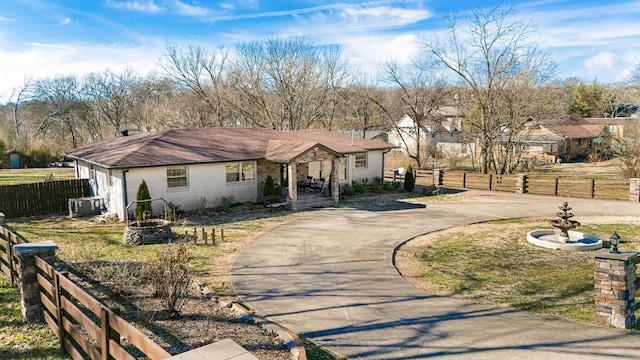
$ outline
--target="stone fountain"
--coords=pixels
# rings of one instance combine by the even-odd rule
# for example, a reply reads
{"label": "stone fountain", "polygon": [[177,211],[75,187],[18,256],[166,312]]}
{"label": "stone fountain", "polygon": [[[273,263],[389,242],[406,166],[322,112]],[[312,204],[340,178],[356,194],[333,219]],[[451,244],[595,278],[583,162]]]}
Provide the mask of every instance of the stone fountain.
{"label": "stone fountain", "polygon": [[527,241],[532,244],[545,248],[572,251],[594,250],[602,248],[602,240],[594,235],[571,230],[581,225],[579,222],[571,219],[575,214],[569,212],[572,208],[568,206],[568,202],[565,201],[559,208],[561,211],[557,213],[558,218],[550,221],[551,225],[557,229],[538,229],[531,231],[527,234]]}

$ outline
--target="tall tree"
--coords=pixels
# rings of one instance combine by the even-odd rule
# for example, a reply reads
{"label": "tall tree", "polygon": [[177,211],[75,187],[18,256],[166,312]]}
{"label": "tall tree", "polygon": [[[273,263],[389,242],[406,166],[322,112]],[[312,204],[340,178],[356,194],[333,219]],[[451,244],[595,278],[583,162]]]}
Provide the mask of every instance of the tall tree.
{"label": "tall tree", "polygon": [[234,96],[230,99],[234,111],[241,125],[293,130],[309,128],[324,121],[326,126],[331,126],[337,101],[337,89],[345,83],[349,70],[338,48],[330,46],[318,46],[302,38],[290,37],[288,38],[272,38],[240,44],[236,47],[235,61],[230,74],[231,83],[234,89]]}
{"label": "tall tree", "polygon": [[228,125],[229,115],[227,110],[225,97],[226,93],[227,52],[224,48],[220,48],[216,51],[210,51],[204,48],[196,46],[190,46],[186,49],[180,49],[174,45],[169,44],[166,48],[166,53],[161,65],[165,73],[181,88],[190,91],[201,105],[196,108],[200,111],[194,116],[198,120],[194,126],[202,127],[214,125],[219,126]]}
{"label": "tall tree", "polygon": [[[401,105],[402,114],[395,114],[387,108],[386,112],[389,122],[399,135],[404,144],[409,156],[416,161],[420,168],[426,155],[427,139],[426,135],[427,127],[432,132],[439,127],[440,118],[436,113],[439,108],[444,105],[446,98],[449,94],[444,81],[437,73],[437,66],[428,55],[421,54],[408,64],[401,65],[396,61],[388,61],[383,64],[381,78],[385,86],[394,88],[395,97]],[[407,134],[397,127],[397,122],[403,114],[409,115],[413,121],[415,134]],[[413,139],[411,143],[415,142],[415,149],[407,145],[409,136]]]}
{"label": "tall tree", "polygon": [[[464,18],[450,17],[447,32],[444,36],[425,39],[423,43],[445,69],[451,72],[469,91],[469,106],[476,110],[464,119],[475,133],[479,140],[481,164],[481,172],[487,173],[490,165],[493,161],[494,149],[501,147],[504,140],[504,130],[508,128],[511,133],[516,134],[522,131],[529,115],[513,109],[525,107],[526,103],[514,103],[510,97],[516,90],[525,91],[543,84],[550,79],[555,68],[547,53],[541,51],[536,42],[531,39],[532,28],[528,20],[513,18],[514,10],[497,7],[486,9],[477,8]],[[522,89],[526,85],[528,89]]]}

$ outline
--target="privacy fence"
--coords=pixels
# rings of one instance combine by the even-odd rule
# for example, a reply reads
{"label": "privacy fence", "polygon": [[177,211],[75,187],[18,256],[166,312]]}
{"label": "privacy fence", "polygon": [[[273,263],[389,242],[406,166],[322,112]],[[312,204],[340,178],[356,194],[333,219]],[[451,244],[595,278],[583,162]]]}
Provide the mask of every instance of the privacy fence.
{"label": "privacy fence", "polygon": [[56,180],[29,184],[9,185],[4,185],[0,186],[0,209],[7,217],[12,218],[27,216],[55,214],[61,214],[69,211],[68,199],[73,198],[87,197],[90,196],[90,187],[88,179],[75,179],[73,180]]}
{"label": "privacy fence", "polygon": [[28,321],[36,322],[44,320],[59,338],[62,348],[74,359],[126,359],[132,360],[142,356],[151,359],[167,359],[171,355],[134,326],[128,323],[115,312],[91,296],[69,279],[65,273],[55,270],[52,265],[57,247],[52,242],[27,243],[5,227],[0,226],[0,268],[21,291],[22,313]]}

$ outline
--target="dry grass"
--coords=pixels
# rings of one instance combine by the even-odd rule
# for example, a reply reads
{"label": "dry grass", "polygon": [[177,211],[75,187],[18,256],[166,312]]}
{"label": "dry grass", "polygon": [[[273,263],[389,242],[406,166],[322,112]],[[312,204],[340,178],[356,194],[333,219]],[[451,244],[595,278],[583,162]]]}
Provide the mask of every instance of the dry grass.
{"label": "dry grass", "polygon": [[[520,309],[594,323],[592,252],[566,252],[536,247],[526,242],[526,233],[532,229],[549,227],[545,219],[512,219],[457,228],[430,234],[411,241],[400,249],[397,256],[399,271],[416,286],[432,293],[480,302],[514,307]],[[580,221],[591,225],[578,228],[606,239],[616,229],[625,242],[620,246],[625,249],[640,249],[640,219],[586,218]]]}

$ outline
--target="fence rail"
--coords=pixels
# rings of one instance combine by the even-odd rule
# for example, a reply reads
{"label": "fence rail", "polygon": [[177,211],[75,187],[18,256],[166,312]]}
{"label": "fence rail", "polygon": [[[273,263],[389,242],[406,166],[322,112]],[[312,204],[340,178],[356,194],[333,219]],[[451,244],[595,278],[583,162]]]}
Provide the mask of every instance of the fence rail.
{"label": "fence rail", "polygon": [[91,359],[134,359],[120,343],[120,334],[126,334],[127,342],[134,346],[151,359],[164,359],[172,356],[136,328],[127,322],[110,309],[91,296],[45,261],[36,256],[37,276],[38,283],[41,287],[40,298],[43,304],[45,321],[58,336],[64,349],[75,359],[83,359],[87,357]]}
{"label": "fence rail", "polygon": [[9,185],[0,185],[0,210],[8,217],[16,217],[55,214],[65,213],[68,209],[68,199],[73,198],[86,197],[90,195],[90,187],[88,179],[75,179],[71,180],[58,180],[27,184]]}
{"label": "fence rail", "polygon": [[[42,314],[45,322],[59,338],[61,346],[73,359],[136,359],[127,350],[131,345],[150,359],[165,359],[172,356],[142,332],[119,316],[117,311],[112,310],[94,298],[60,272],[40,257],[34,255],[36,270],[35,279],[38,285],[38,294],[42,307]],[[14,285],[18,283],[18,259],[13,249],[14,245],[26,242],[4,226],[0,226],[0,269],[9,277]],[[126,339],[127,345],[120,344],[121,334]]]}
{"label": "fence rail", "polygon": [[[557,196],[565,196],[614,200],[629,200],[630,184],[628,180],[587,179],[570,176],[529,175],[527,192],[533,194]],[[443,177],[443,186],[447,187],[510,192],[516,192],[516,176],[511,174],[500,175],[458,171],[445,171]],[[416,184],[429,185],[433,184],[433,172],[429,170],[416,170]],[[390,180],[394,177],[392,172],[388,172],[385,177]]]}

